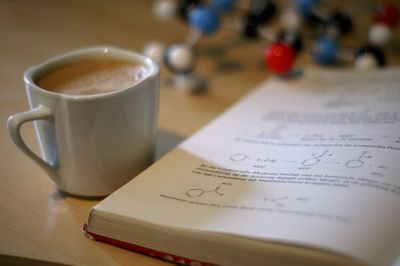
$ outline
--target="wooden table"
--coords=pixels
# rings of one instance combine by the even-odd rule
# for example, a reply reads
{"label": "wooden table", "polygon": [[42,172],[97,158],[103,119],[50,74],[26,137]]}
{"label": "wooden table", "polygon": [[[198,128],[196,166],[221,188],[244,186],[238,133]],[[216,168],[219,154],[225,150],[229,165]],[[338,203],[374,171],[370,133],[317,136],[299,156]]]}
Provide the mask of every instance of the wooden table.
{"label": "wooden table", "polygon": [[[28,109],[22,76],[27,68],[59,54],[82,47],[107,44],[133,50],[141,51],[147,41],[158,40],[167,43],[183,41],[187,37],[188,28],[178,20],[163,23],[155,19],[151,10],[151,1],[135,1],[127,0],[99,1],[95,0],[79,1],[44,1],[0,0],[0,114],[3,125],[0,136],[0,264],[38,264],[43,265],[45,261],[54,263],[78,265],[159,265],[168,263],[91,240],[83,236],[81,228],[86,220],[89,209],[99,201],[72,197],[59,192],[41,169],[17,149],[11,141],[5,126],[7,118],[11,115]],[[162,70],[159,126],[163,142],[167,139],[176,141],[190,135],[199,129],[268,76],[262,64],[262,52],[265,42],[241,42],[238,32],[228,31],[218,32],[215,36],[204,38],[199,43],[199,55],[197,73],[209,79],[210,84],[208,93],[194,95],[187,92],[174,89],[168,85],[170,75],[166,69]],[[39,151],[32,123],[22,127],[24,139],[33,150]],[[308,58],[301,58],[301,62],[309,62]]]}
{"label": "wooden table", "polygon": [[[34,1],[0,0],[0,104],[2,127],[0,136],[0,264],[20,264],[36,262],[41,265],[45,261],[76,265],[161,265],[166,263],[149,257],[90,240],[83,235],[81,228],[87,217],[89,209],[99,201],[76,198],[60,193],[41,169],[13,145],[6,129],[6,120],[11,115],[28,109],[28,105],[22,77],[24,72],[29,66],[40,63],[56,55],[82,47],[107,44],[134,50],[141,51],[145,43],[152,40],[158,40],[168,43],[185,40],[188,30],[184,23],[177,21],[162,23],[153,17],[151,9],[151,1],[77,1]],[[200,43],[205,55],[199,58],[199,74],[210,78],[210,90],[207,94],[195,95],[174,89],[166,85],[169,75],[165,68],[162,73],[159,126],[164,140],[169,139],[178,140],[193,133],[221,112],[267,76],[264,70],[260,67],[262,44],[256,43],[247,46],[243,43],[238,43],[238,47],[234,49],[234,43],[238,38],[236,32],[227,32],[215,37],[210,37]],[[221,71],[217,76],[214,57],[229,56],[233,66],[245,57],[243,69],[239,70]],[[23,135],[25,140],[32,149],[39,153],[33,123],[23,126]],[[233,46],[222,54],[213,47],[220,44]],[[248,53],[248,47],[258,52]]]}

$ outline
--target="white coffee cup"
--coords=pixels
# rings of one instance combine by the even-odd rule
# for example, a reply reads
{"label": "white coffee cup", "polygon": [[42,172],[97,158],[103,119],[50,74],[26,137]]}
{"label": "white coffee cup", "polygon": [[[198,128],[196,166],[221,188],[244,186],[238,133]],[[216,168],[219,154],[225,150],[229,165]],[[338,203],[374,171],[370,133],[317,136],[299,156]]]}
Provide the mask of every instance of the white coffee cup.
{"label": "white coffee cup", "polygon": [[[8,121],[8,129],[13,141],[21,150],[38,164],[50,177],[59,189],[68,193],[81,196],[104,196],[111,193],[149,166],[154,160],[157,126],[159,89],[159,67],[148,58],[133,52],[112,47],[93,47],[78,50],[55,58],[37,66],[30,67],[24,74],[27,95],[30,107],[29,111],[16,114],[10,117]],[[54,92],[40,88],[37,84],[37,79],[50,71],[81,59],[108,58],[135,62],[147,69],[147,76],[141,81],[131,87],[107,93],[87,95],[71,95]],[[21,125],[30,121],[34,121],[43,159],[30,150],[24,142],[21,136],[20,129]]]}

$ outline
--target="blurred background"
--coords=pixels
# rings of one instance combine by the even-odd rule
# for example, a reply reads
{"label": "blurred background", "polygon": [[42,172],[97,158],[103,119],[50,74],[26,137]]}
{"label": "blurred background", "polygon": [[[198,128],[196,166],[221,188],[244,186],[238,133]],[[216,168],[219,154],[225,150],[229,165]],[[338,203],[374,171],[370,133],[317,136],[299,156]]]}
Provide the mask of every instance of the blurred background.
{"label": "blurred background", "polygon": [[[22,78],[23,73],[29,66],[40,63],[56,55],[78,48],[97,45],[112,45],[141,52],[147,43],[153,41],[160,41],[166,46],[178,42],[183,42],[189,35],[190,27],[178,17],[170,20],[161,20],[154,15],[153,8],[156,1],[137,0],[133,1],[121,0],[105,1],[101,0],[69,1],[33,0],[0,0],[0,85],[1,97],[14,97],[4,102],[19,106],[23,103],[27,106]],[[263,62],[263,51],[270,41],[261,39],[255,40],[243,39],[240,30],[227,29],[226,25],[214,33],[201,38],[196,44],[197,60],[196,73],[209,81],[209,92],[197,95],[175,90],[168,81],[172,73],[163,66],[162,73],[160,117],[160,127],[181,135],[189,135],[197,130],[259,83],[270,75]],[[353,32],[340,40],[340,46],[354,49],[367,41],[368,29],[372,22],[370,8],[381,1],[324,1],[331,9],[339,8],[345,11],[352,11]],[[392,34],[390,43],[387,49],[392,56],[387,57],[390,66],[398,63],[400,30],[398,26]],[[315,65],[309,52],[305,51],[299,55],[295,65],[301,68],[314,67]],[[226,16],[224,24],[235,25],[246,11],[240,10]],[[302,26],[301,31],[307,45],[317,36],[307,28]],[[269,24],[268,27],[273,30],[279,27],[279,11]],[[291,5],[292,1],[275,1],[281,11]],[[11,95],[4,93],[6,88],[19,91]],[[334,68],[351,68],[351,64],[344,63]],[[250,1],[237,1],[240,6],[248,6]],[[10,107],[11,112],[22,111]],[[4,120],[8,114],[2,114]],[[176,121],[173,126],[170,121]]]}

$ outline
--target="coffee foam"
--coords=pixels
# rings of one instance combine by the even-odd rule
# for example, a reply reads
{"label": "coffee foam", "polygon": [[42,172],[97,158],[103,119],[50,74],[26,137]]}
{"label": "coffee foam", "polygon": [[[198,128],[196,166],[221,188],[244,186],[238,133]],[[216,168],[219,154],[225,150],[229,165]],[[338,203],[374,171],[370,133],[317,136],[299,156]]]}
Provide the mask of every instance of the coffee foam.
{"label": "coffee foam", "polygon": [[79,62],[64,66],[49,73],[44,76],[38,81],[38,85],[44,89],[60,93],[74,95],[85,95],[106,93],[114,91],[128,88],[133,86],[148,76],[146,68],[131,62],[112,60],[100,59],[102,60],[91,60]]}

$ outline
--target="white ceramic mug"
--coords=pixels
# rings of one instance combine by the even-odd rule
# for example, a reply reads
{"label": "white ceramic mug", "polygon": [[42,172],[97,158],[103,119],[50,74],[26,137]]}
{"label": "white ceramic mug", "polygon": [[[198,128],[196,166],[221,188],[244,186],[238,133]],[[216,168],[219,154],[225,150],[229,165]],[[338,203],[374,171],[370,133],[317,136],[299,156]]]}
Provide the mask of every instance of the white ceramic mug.
{"label": "white ceramic mug", "polygon": [[[30,107],[30,111],[16,114],[10,117],[8,121],[8,129],[13,141],[21,150],[38,164],[51,178],[59,189],[71,194],[83,196],[106,196],[134,177],[153,162],[156,142],[159,89],[159,68],[150,59],[133,52],[112,47],[94,47],[79,50],[54,58],[40,65],[29,68],[24,75],[24,79]],[[81,95],[70,95],[53,92],[40,88],[36,82],[38,78],[59,67],[87,58],[105,58],[129,60],[138,63],[146,68],[148,72],[147,77],[132,87],[103,94]],[[21,138],[20,128],[23,123],[34,120],[43,159],[30,150]]]}

